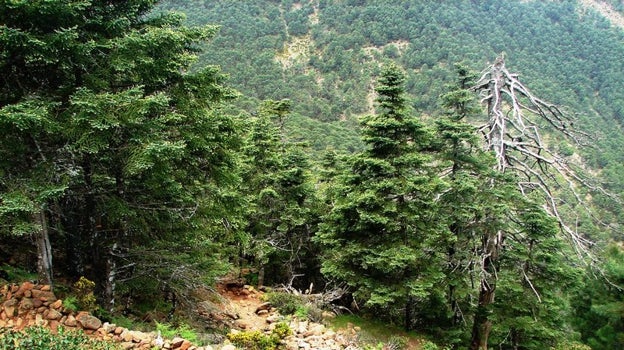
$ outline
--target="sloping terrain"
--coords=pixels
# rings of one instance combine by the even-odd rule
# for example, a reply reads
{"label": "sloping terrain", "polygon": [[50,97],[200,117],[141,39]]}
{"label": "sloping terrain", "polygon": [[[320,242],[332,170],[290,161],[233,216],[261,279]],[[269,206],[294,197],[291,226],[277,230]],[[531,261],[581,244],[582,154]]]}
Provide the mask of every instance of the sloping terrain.
{"label": "sloping terrain", "polygon": [[612,25],[624,29],[624,16],[613,8],[610,4],[599,0],[579,0],[579,2],[583,7],[592,9],[598,12],[610,21]]}

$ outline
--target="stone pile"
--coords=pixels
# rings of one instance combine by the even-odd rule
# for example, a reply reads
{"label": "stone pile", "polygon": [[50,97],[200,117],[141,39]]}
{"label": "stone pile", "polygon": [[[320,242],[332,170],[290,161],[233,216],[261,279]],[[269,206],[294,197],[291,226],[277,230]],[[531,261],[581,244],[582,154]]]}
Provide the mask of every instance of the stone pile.
{"label": "stone pile", "polygon": [[[300,320],[294,317],[289,320],[285,318],[277,313],[271,313],[266,319],[268,325],[264,330],[268,335],[278,322],[288,321],[288,325],[293,332],[293,334],[285,338],[283,342],[287,350],[338,350],[347,349],[352,350],[359,349],[358,345],[358,333],[361,329],[350,324],[347,328],[336,331],[326,328],[323,324],[312,322],[308,320]],[[221,350],[233,350],[238,348],[231,345],[226,345]],[[241,331],[233,329],[231,332],[236,333]]]}
{"label": "stone pile", "polygon": [[357,342],[359,327],[354,327],[350,323],[347,328],[336,331],[327,328],[322,324],[317,323],[306,320],[300,320],[293,318],[288,325],[293,331],[293,335],[286,338],[286,349],[291,350],[313,350],[311,349],[324,350],[358,349]]}
{"label": "stone pile", "polygon": [[63,307],[62,300],[56,298],[49,285],[36,285],[29,282],[25,282],[20,285],[6,285],[0,289],[0,328],[11,328],[19,330],[32,326],[41,326],[50,328],[55,333],[59,327],[69,330],[82,330],[88,335],[101,339],[120,343],[124,349],[147,349],[158,348],[176,350],[206,350],[212,348],[194,346],[187,340],[180,338],[175,338],[170,340],[164,339],[154,332],[144,332],[134,331],[108,323],[103,323],[97,318],[84,311],[75,313]]}

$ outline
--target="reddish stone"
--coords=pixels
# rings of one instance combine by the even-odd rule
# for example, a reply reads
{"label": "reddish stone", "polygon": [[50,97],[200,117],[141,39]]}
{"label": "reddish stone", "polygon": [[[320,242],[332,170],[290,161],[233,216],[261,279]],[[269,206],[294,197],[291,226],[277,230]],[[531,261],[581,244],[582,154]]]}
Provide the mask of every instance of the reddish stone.
{"label": "reddish stone", "polygon": [[32,299],[27,297],[24,297],[19,304],[19,308],[20,312],[25,311],[32,310],[34,306],[33,303]]}
{"label": "reddish stone", "polygon": [[85,313],[81,313],[75,318],[82,327],[83,328],[87,330],[95,330],[101,327],[102,326],[102,322],[97,318],[91,315]]}
{"label": "reddish stone", "polygon": [[191,346],[192,345],[190,341],[186,340],[185,339],[178,349],[181,350],[188,350]]}
{"label": "reddish stone", "polygon": [[184,340],[184,339],[179,337],[175,337],[171,342],[171,347],[172,349],[176,349],[178,348],[183,344]]}
{"label": "reddish stone", "polygon": [[38,298],[42,300],[43,301],[51,301],[56,300],[56,298],[54,294],[50,291],[45,291],[34,289],[31,292],[33,298]]}
{"label": "reddish stone", "polygon": [[48,314],[44,314],[47,319],[52,320],[59,320],[62,316],[62,314],[56,310],[54,309],[49,309],[47,313]]}
{"label": "reddish stone", "polygon": [[49,321],[49,326],[50,330],[54,333],[57,333],[59,325],[60,325],[59,321],[54,320],[50,320],[52,321]]}
{"label": "reddish stone", "polygon": [[75,316],[69,315],[66,320],[65,320],[63,324],[66,326],[71,327],[76,327],[77,323]]}
{"label": "reddish stone", "polygon": [[33,307],[35,308],[39,308],[39,307],[43,306],[43,302],[39,299],[33,299]]}
{"label": "reddish stone", "polygon": [[57,310],[61,308],[62,304],[62,300],[59,299],[59,300],[54,301],[53,303],[49,305],[50,308],[57,309]]}

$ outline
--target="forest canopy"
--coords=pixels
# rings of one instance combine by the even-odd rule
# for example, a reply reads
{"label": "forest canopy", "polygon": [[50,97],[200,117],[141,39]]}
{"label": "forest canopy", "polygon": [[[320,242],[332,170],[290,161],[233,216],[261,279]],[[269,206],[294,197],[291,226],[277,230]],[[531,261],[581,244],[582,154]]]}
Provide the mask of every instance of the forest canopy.
{"label": "forest canopy", "polygon": [[57,286],[60,280],[93,279],[100,316],[157,314],[184,317],[207,330],[214,325],[197,308],[220,277],[237,275],[243,283],[338,295],[323,306],[356,313],[423,333],[451,349],[566,349],[572,346],[611,349],[623,346],[621,196],[624,189],[624,85],[624,31],[575,1],[399,1],[164,1],[142,0],[0,1],[0,225],[0,252],[16,246],[27,248],[2,261],[2,270],[17,265],[38,272],[40,282]]}

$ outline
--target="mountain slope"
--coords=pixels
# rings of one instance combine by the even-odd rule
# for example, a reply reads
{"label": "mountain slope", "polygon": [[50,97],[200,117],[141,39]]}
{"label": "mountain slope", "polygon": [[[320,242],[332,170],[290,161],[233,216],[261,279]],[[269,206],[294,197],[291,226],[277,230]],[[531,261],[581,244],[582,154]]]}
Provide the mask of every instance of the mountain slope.
{"label": "mountain slope", "polygon": [[[288,98],[292,101],[293,113],[286,126],[292,139],[308,141],[318,152],[327,147],[347,151],[360,148],[354,129],[357,117],[372,112],[372,84],[382,63],[392,61],[399,63],[408,73],[407,88],[415,114],[434,115],[439,111],[439,98],[452,78],[453,63],[463,61],[476,70],[481,70],[499,54],[505,52],[509,69],[519,73],[522,80],[536,95],[563,106],[578,118],[576,125],[595,137],[591,142],[596,148],[583,150],[586,165],[593,168],[605,178],[603,186],[616,193],[624,193],[624,133],[621,128],[624,120],[624,72],[624,31],[611,26],[609,20],[584,6],[603,11],[609,7],[600,1],[464,1],[442,2],[420,1],[383,2],[368,0],[305,0],[193,1],[169,0],[162,3],[162,8],[186,12],[190,24],[216,23],[222,26],[219,36],[206,47],[207,51],[201,58],[202,64],[217,64],[230,74],[232,84],[244,94],[238,106],[253,113],[259,100]],[[618,17],[618,12],[609,12],[612,19]]]}

